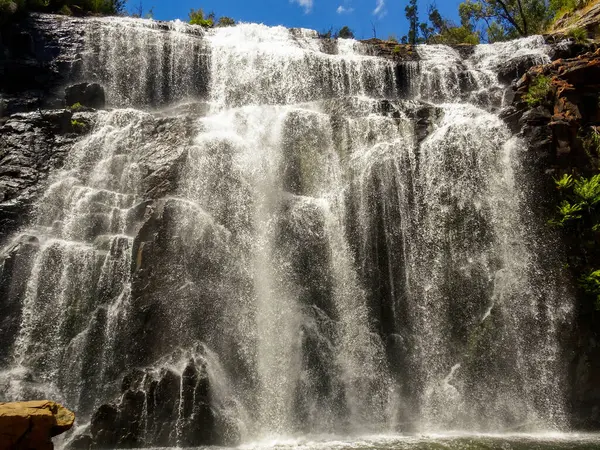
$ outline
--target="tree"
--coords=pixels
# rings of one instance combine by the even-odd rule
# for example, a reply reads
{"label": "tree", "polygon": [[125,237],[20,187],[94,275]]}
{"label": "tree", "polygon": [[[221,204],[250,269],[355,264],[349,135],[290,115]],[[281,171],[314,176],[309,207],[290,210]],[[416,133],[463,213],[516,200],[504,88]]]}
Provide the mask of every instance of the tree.
{"label": "tree", "polygon": [[458,6],[463,27],[468,25],[474,29],[478,28],[483,36],[487,36],[488,41],[504,40],[516,37],[522,37],[542,32],[551,18],[550,2],[560,2],[565,0],[466,0]]}
{"label": "tree", "polygon": [[347,26],[343,26],[339,31],[338,30],[337,37],[345,39],[354,39],[354,34],[352,30]]}
{"label": "tree", "polygon": [[430,5],[428,12],[428,23],[424,23],[420,24],[420,29],[424,42],[432,44],[443,44],[447,45],[468,44],[474,45],[480,43],[479,35],[475,31],[473,26],[469,23],[465,23],[461,21],[461,25],[459,27],[443,17],[435,5]]}
{"label": "tree", "polygon": [[409,44],[416,45],[418,41],[419,31],[419,24],[418,7],[417,0],[409,0],[409,4],[405,8],[405,15],[409,22],[409,29],[407,39]]}

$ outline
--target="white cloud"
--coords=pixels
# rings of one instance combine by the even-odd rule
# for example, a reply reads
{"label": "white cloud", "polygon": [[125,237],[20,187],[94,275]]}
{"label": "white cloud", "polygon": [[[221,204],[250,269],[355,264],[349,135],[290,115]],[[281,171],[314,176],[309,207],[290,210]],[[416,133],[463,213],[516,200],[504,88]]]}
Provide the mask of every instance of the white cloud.
{"label": "white cloud", "polygon": [[300,6],[304,8],[305,12],[305,13],[309,13],[312,9],[313,5],[313,0],[289,0],[293,3],[297,3]]}
{"label": "white cloud", "polygon": [[373,14],[379,17],[379,18],[383,18],[387,13],[387,11],[385,8],[385,0],[377,0],[376,8],[374,9]]}
{"label": "white cloud", "polygon": [[348,14],[353,12],[354,10],[354,8],[350,7],[345,7],[342,5],[341,5],[337,8],[336,12],[339,14]]}

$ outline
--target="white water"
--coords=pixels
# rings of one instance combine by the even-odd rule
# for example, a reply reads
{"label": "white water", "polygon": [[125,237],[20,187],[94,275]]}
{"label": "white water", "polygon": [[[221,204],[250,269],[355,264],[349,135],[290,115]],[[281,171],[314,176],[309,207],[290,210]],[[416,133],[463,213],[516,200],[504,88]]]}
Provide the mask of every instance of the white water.
{"label": "white water", "polygon": [[[160,381],[168,369],[179,379],[189,367],[206,376],[217,442],[270,440],[299,435],[417,432],[500,432],[516,428],[535,431],[566,430],[566,364],[561,355],[559,330],[570,323],[571,301],[536,257],[538,233],[526,216],[526,187],[518,183],[521,144],[492,112],[502,105],[504,93],[494,74],[501,62],[516,54],[547,58],[542,39],[534,38],[501,45],[480,46],[463,62],[455,50],[442,46],[420,47],[419,70],[397,71],[391,61],[367,56],[362,44],[344,39],[326,50],[312,32],[247,24],[207,32],[178,22],[165,28],[151,21],[106,19],[89,21],[86,37],[85,74],[104,83],[112,111],[99,113],[93,130],[72,149],[64,169],[53,176],[31,227],[21,232],[40,241],[23,299],[23,317],[12,360],[0,377],[0,391],[10,399],[46,392],[87,417],[101,404],[120,398],[121,378],[136,367],[148,371],[142,381],[130,388],[144,393],[143,442],[147,445],[186,445],[185,389],[181,380],[172,414],[163,423],[174,423],[168,439],[160,442],[147,408],[151,380]],[[422,142],[418,141],[414,116],[423,106],[431,110],[433,124]],[[151,113],[151,108],[187,101],[188,105]],[[415,80],[396,80],[400,73],[409,73]]]}

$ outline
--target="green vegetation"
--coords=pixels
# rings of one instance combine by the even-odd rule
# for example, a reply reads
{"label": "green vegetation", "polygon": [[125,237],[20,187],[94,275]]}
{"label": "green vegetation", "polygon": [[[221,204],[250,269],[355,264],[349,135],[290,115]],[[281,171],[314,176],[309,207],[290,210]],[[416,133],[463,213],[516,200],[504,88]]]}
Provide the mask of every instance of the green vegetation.
{"label": "green vegetation", "polygon": [[588,274],[583,276],[579,280],[579,284],[588,295],[595,297],[595,306],[596,310],[600,311],[600,270],[595,270]]}
{"label": "green vegetation", "polygon": [[86,128],[86,124],[83,122],[76,120],[71,120],[71,125],[73,129],[77,131],[81,131],[85,129]]}
{"label": "green vegetation", "polygon": [[571,13],[578,9],[580,9],[588,5],[591,0],[549,0],[549,12],[552,16],[551,23],[562,18],[566,15]]}
{"label": "green vegetation", "polygon": [[535,78],[530,85],[528,92],[524,95],[523,100],[527,103],[529,107],[535,107],[543,103],[546,99],[551,90],[551,78],[541,75]]}
{"label": "green vegetation", "polygon": [[57,13],[67,15],[99,14],[100,15],[114,15],[124,13],[126,0],[0,0],[0,24],[8,22],[13,17],[17,17],[30,12],[40,12]]}
{"label": "green vegetation", "polygon": [[215,23],[215,14],[212,12],[205,17],[204,11],[201,8],[196,10],[192,9],[189,14],[189,23],[192,25],[196,25],[201,26],[205,28],[212,28]]}
{"label": "green vegetation", "polygon": [[580,138],[584,149],[587,155],[591,160],[595,162],[596,167],[600,169],[597,161],[600,157],[600,131],[599,127],[593,127],[592,125],[587,133],[580,133],[579,139]]}
{"label": "green vegetation", "polygon": [[77,102],[69,107],[72,111],[76,111],[82,108],[82,107],[81,103]]}
{"label": "green vegetation", "polygon": [[579,27],[575,27],[575,28],[570,29],[567,35],[572,38],[575,42],[579,43],[583,43],[587,42],[588,38],[588,34],[586,30],[583,28]]}
{"label": "green vegetation", "polygon": [[408,35],[402,37],[402,42],[414,44],[424,43],[453,45],[462,44],[478,44],[480,41],[480,37],[475,31],[471,24],[466,22],[456,25],[450,21],[443,18],[436,6],[430,6],[428,10],[428,18],[427,22],[419,22],[419,17],[418,6],[415,0],[411,0],[409,4],[405,9],[406,16],[409,21],[409,31]]}
{"label": "green vegetation", "polygon": [[348,39],[352,39],[354,38],[354,34],[352,30],[347,26],[343,26],[337,33],[337,37],[339,38]]}
{"label": "green vegetation", "polygon": [[202,8],[199,9],[192,9],[189,14],[189,23],[192,25],[197,25],[206,28],[221,27],[234,26],[236,23],[234,19],[225,16],[221,17],[217,20],[214,12],[211,12],[206,16]]}
{"label": "green vegetation", "polygon": [[236,23],[234,19],[230,18],[231,17],[221,16],[217,22],[216,26],[218,27],[222,27],[235,26]]}
{"label": "green vegetation", "polygon": [[[405,14],[409,24],[408,34],[402,38],[402,43],[435,43],[452,45],[461,43],[470,44],[476,44],[482,41],[489,43],[537,34],[542,34],[553,21],[575,10],[586,6],[592,0],[465,0],[459,4],[458,13],[460,20],[460,24],[456,24],[444,18],[434,4],[429,6],[427,22],[419,22],[419,10],[417,0],[408,0],[405,9]],[[579,42],[583,42],[587,37],[585,30],[573,29],[570,36]]]}
{"label": "green vegetation", "polygon": [[576,256],[571,258],[565,266],[573,269],[583,291],[590,297],[594,297],[596,309],[600,311],[600,270],[598,270],[597,243],[600,230],[600,173],[589,177],[574,177],[570,174],[566,174],[554,181],[559,192],[560,202],[557,208],[557,216],[550,220],[550,224],[560,228],[582,245],[581,251]]}

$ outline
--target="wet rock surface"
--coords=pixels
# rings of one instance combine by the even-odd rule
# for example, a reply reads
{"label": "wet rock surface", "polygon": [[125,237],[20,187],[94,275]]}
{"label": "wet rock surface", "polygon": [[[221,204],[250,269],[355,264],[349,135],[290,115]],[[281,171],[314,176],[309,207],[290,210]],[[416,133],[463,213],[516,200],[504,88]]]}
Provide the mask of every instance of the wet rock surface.
{"label": "wet rock surface", "polygon": [[[514,131],[519,131],[527,143],[528,158],[536,176],[545,183],[546,189],[538,194],[539,215],[553,218],[559,201],[554,180],[564,173],[576,176],[590,176],[597,173],[598,156],[591,153],[585,142],[585,133],[595,129],[600,125],[600,49],[573,58],[559,59],[547,65],[532,68],[516,83],[514,104],[502,112],[502,117]],[[571,365],[571,396],[574,427],[581,429],[597,429],[600,424],[600,391],[597,380],[600,375],[600,368],[596,362],[600,359],[600,321],[593,303],[583,292],[579,292],[577,308],[577,329],[569,339],[573,354]],[[581,235],[565,231],[562,237],[567,257],[571,260],[597,261],[600,256],[595,248],[582,241]],[[532,84],[541,77],[546,77],[550,82],[549,89],[536,105],[527,104],[525,100]],[[579,275],[573,272],[573,279],[577,279]]]}
{"label": "wet rock surface", "polygon": [[62,20],[59,16],[34,14],[20,21],[3,27],[0,31],[0,117],[20,112],[31,111],[40,108],[62,108],[64,95],[63,87],[69,79],[77,79],[80,75],[82,64],[80,53],[83,42],[83,27],[79,26],[83,19]]}
{"label": "wet rock surface", "polygon": [[35,112],[14,114],[0,123],[0,183],[0,243],[4,242],[9,234],[22,225],[34,202],[44,191],[49,174],[61,167],[66,156],[74,142],[78,140],[81,134],[86,132],[94,121],[94,112],[74,113],[71,110],[42,110]]}

